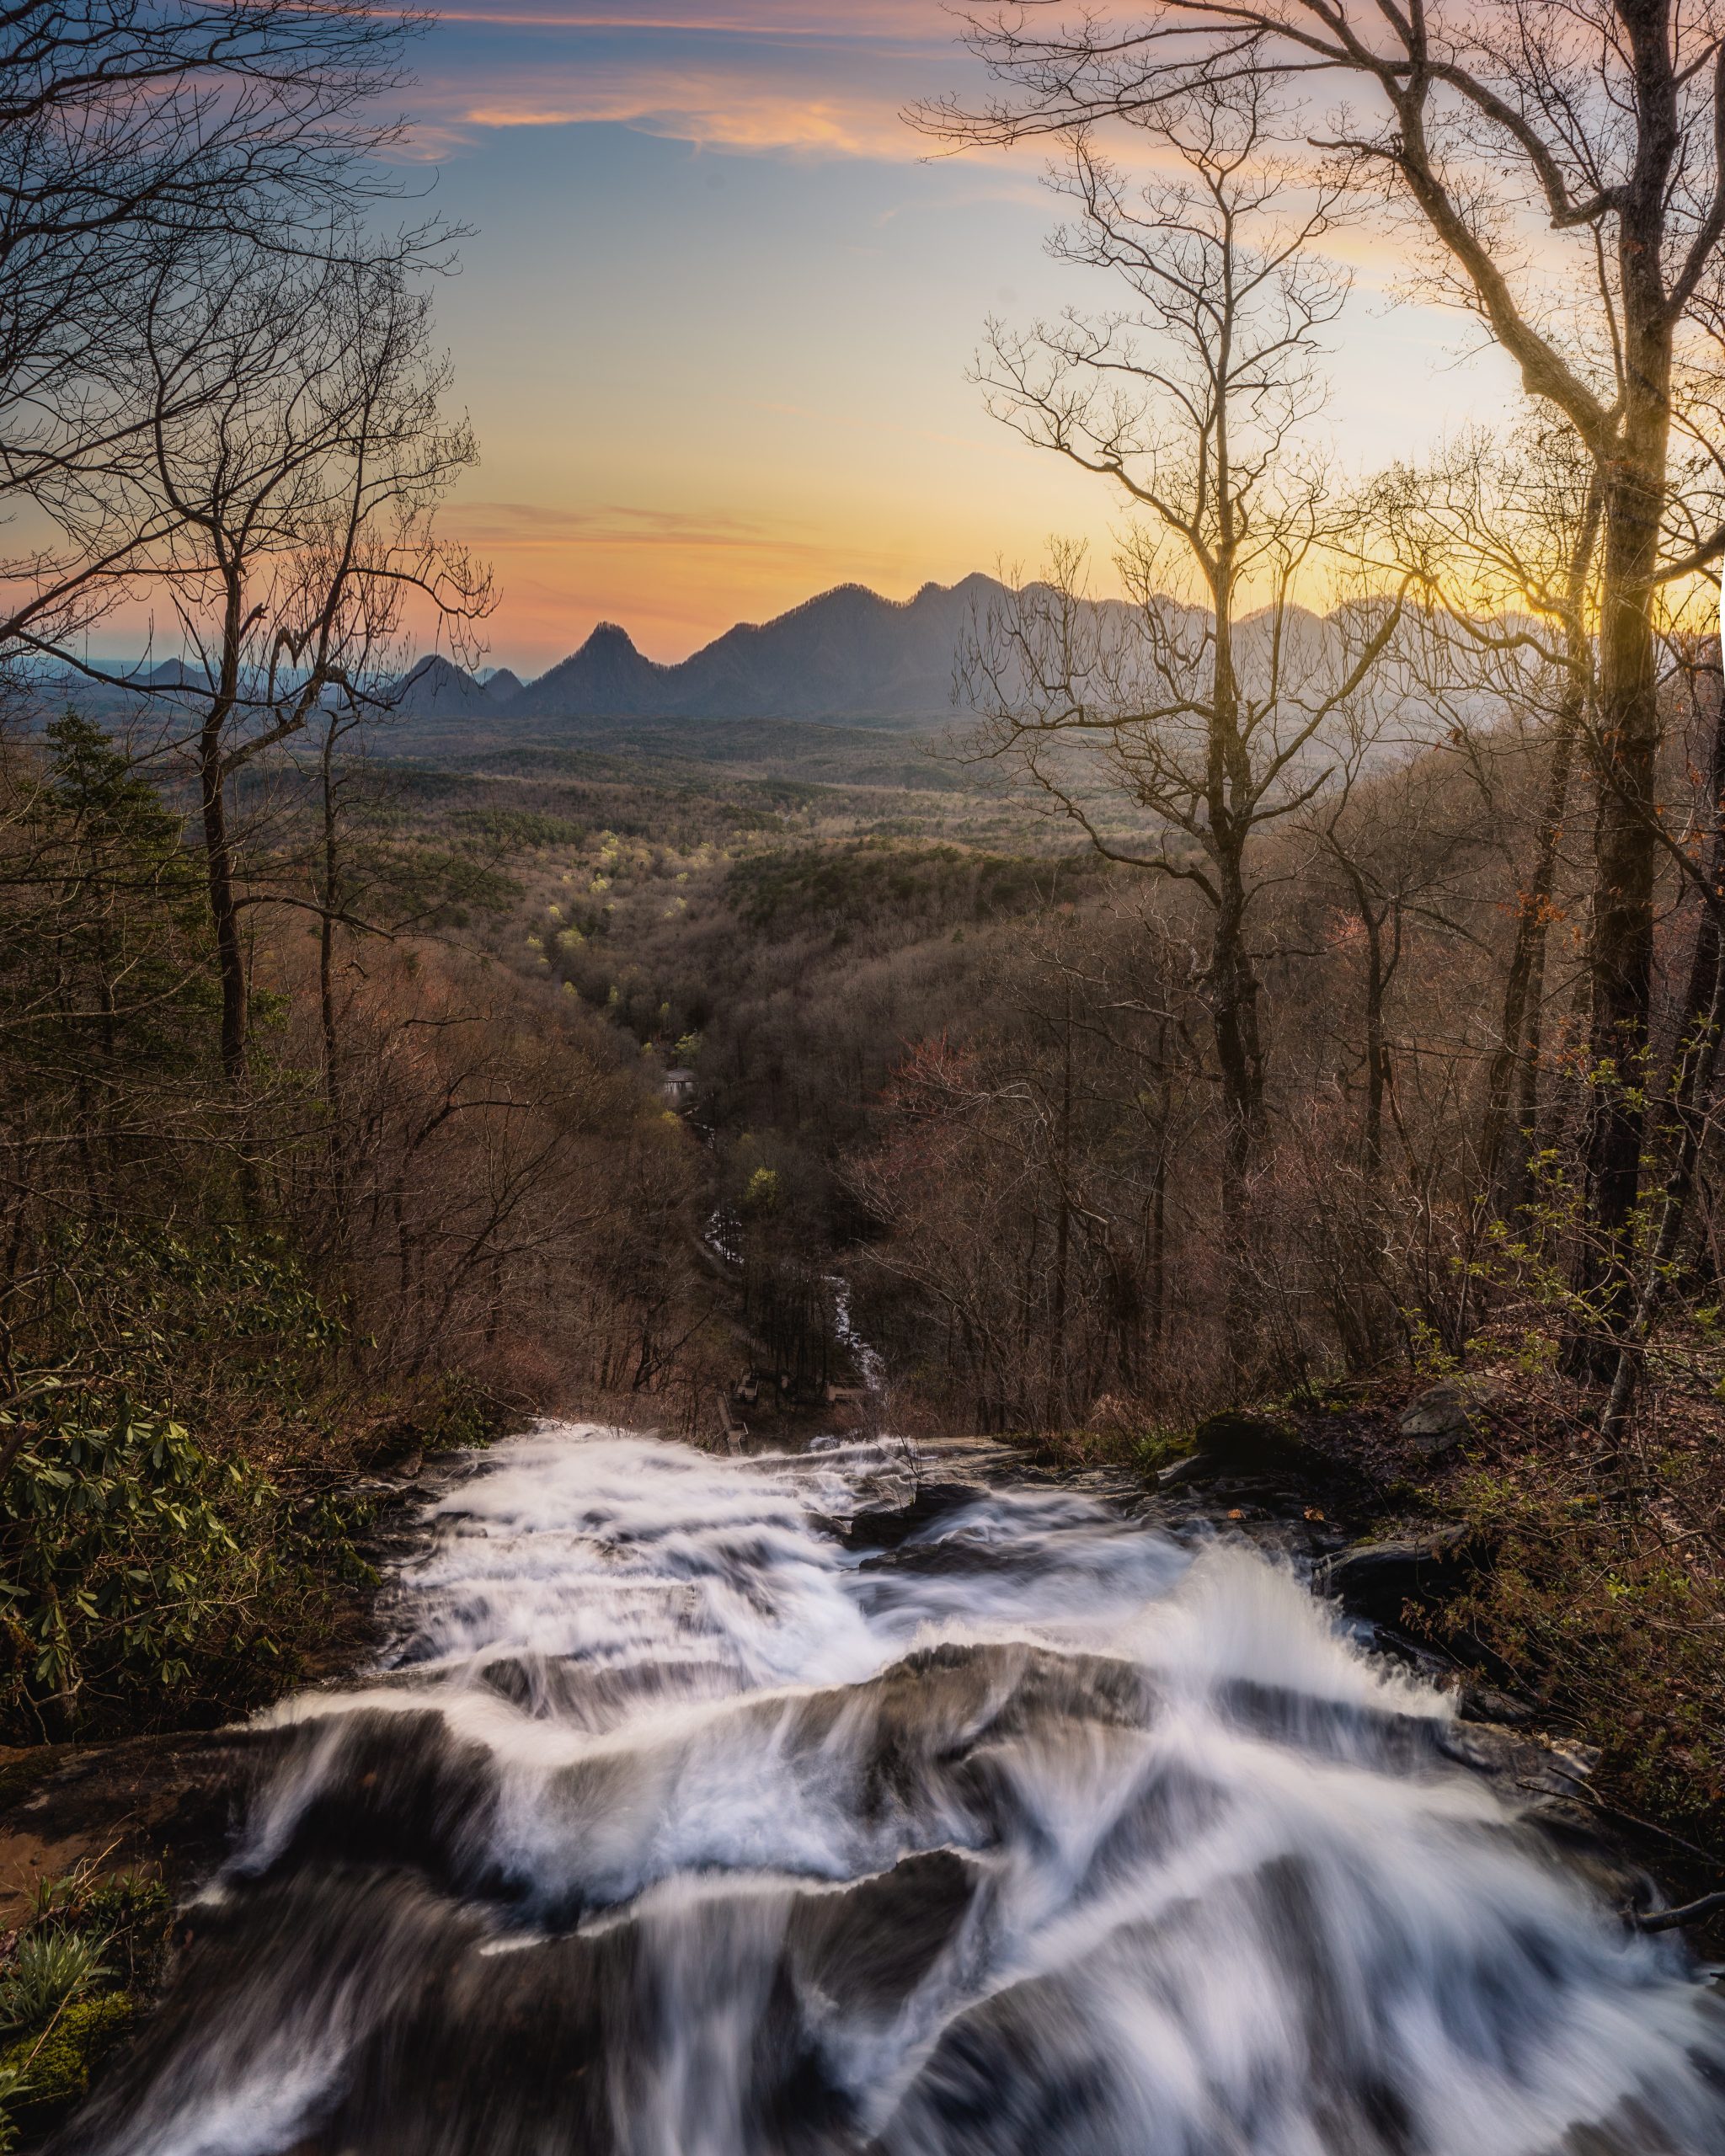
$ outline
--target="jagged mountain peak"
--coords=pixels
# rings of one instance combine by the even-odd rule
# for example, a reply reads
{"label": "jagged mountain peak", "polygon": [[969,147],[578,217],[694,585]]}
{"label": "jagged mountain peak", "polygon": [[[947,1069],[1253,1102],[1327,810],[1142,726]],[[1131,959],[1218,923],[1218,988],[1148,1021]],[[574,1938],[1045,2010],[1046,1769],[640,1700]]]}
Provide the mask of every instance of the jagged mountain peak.
{"label": "jagged mountain peak", "polygon": [[495,707],[483,686],[441,653],[425,654],[393,687],[387,700],[391,707],[399,717],[464,717]]}
{"label": "jagged mountain peak", "polygon": [[998,584],[975,574],[951,587],[927,583],[910,600],[892,600],[854,580],[833,587],[762,623],[740,623],[683,661],[664,666],[644,657],[620,624],[600,622],[574,654],[526,687],[510,707],[523,716],[839,719],[943,719],[950,714],[954,661],[963,629],[977,600]]}

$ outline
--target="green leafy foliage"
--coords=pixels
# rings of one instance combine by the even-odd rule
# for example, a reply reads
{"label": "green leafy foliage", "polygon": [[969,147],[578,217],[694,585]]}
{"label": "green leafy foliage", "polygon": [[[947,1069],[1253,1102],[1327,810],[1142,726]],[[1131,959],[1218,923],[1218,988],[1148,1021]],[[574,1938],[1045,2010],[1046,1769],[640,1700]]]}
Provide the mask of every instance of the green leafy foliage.
{"label": "green leafy foliage", "polygon": [[1708,1463],[1696,1453],[1679,1447],[1648,1462],[1654,1484],[1651,1506],[1599,1488],[1579,1463],[1550,1450],[1468,1469],[1445,1493],[1445,1509],[1466,1522],[1494,1553],[1470,1593],[1429,1622],[1446,1646],[1495,1674],[1508,1670],[1536,1694],[1546,1721],[1583,1732],[1605,1751],[1600,1779],[1634,1817],[1669,1822],[1700,1844],[1715,1844],[1725,1817],[1725,1671],[1717,1648],[1723,1612],[1716,1579],[1687,1561],[1669,1525],[1706,1492]]}
{"label": "green leafy foliage", "polygon": [[94,1988],[109,1973],[101,1958],[104,1941],[89,1933],[53,1928],[33,1929],[20,1940],[11,1963],[0,1974],[0,2025],[9,2029],[31,2030],[45,2025],[64,2008]]}
{"label": "green leafy foliage", "polygon": [[172,1914],[172,1898],[163,1881],[136,1870],[105,1875],[81,1874],[71,1898],[67,1918],[84,1935],[100,1938],[105,1967],[120,1988],[131,1990],[154,1982],[163,1955]]}
{"label": "green leafy foliage", "polygon": [[137,1871],[105,1873],[88,1860],[38,1883],[33,1913],[0,1968],[0,2028],[10,2034],[0,2052],[0,2152],[14,2147],[20,2131],[35,2137],[56,2127],[88,2094],[93,2077],[129,2033],[139,1999],[158,1979],[171,1914],[171,1899],[163,1882]]}
{"label": "green leafy foliage", "polygon": [[217,996],[207,962],[204,902],[197,864],[183,846],[179,820],[152,786],[99,729],[71,713],[49,728],[50,762],[13,804],[13,844],[4,865],[8,905],[7,935],[0,942],[0,996],[11,1018],[2,1078],[14,1106],[37,1106],[59,1087],[75,1087],[87,1139],[114,1145],[131,1136],[122,1104],[144,1080],[183,1075],[205,1060]]}
{"label": "green leafy foliage", "polygon": [[280,1570],[268,1530],[280,1502],[269,1482],[238,1462],[218,1463],[175,1420],[122,1408],[102,1423],[68,1417],[19,1452],[0,1503],[0,1540],[7,1561],[3,1593],[12,1665],[5,1678],[12,1715],[48,1712],[64,1726],[76,1721],[87,1688],[108,1699],[138,1689],[187,1686],[199,1664],[238,1651],[267,1646],[259,1620]]}
{"label": "green leafy foliage", "polygon": [[[278,1246],[225,1227],[201,1234],[120,1229],[94,1222],[65,1227],[47,1240],[57,1262],[55,1294],[20,1340],[14,1405],[0,1414],[0,1456],[10,1455],[0,1497],[0,1720],[24,1740],[184,1710],[201,1698],[248,1700],[280,1655],[289,1605],[300,1592],[307,1541],[273,1480],[233,1444],[197,1434],[198,1420],[231,1433],[246,1412],[259,1420],[312,1387],[339,1333],[297,1260]],[[333,1535],[329,1551],[339,1559],[346,1538]]]}

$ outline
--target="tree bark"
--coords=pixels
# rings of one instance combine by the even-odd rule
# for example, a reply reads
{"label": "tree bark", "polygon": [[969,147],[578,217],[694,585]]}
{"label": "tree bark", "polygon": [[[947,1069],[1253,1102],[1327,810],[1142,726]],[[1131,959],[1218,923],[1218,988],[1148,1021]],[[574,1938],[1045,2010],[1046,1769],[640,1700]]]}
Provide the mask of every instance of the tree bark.
{"label": "tree bark", "polygon": [[236,1091],[243,1085],[246,1070],[247,997],[246,970],[237,908],[232,847],[227,818],[226,778],[222,750],[222,720],[218,706],[203,727],[200,747],[200,787],[208,895],[216,945],[221,999],[220,1055],[225,1076]]}
{"label": "tree bark", "polygon": [[1538,1144],[1539,1059],[1542,1038],[1546,964],[1558,854],[1583,709],[1581,691],[1574,687],[1559,707],[1528,882],[1519,894],[1515,942],[1504,990],[1498,1047],[1492,1063],[1480,1155],[1486,1186],[1498,1218],[1510,1218],[1525,1201],[1529,1165]]}
{"label": "tree bark", "polygon": [[[1631,1320],[1617,1344],[1602,1433],[1615,1446],[1626,1430],[1645,1362],[1648,1342],[1669,1292],[1670,1271],[1680,1253],[1706,1137],[1725,1024],[1725,949],[1716,907],[1704,899],[1660,1122],[1672,1145],[1657,1234]],[[1725,892],[1725,675],[1715,710],[1710,776],[1714,826],[1707,867],[1708,889],[1717,901]]]}
{"label": "tree bark", "polygon": [[328,1151],[332,1219],[331,1245],[334,1269],[344,1306],[350,1302],[348,1258],[350,1230],[344,1075],[334,981],[334,958],[337,917],[342,908],[344,894],[339,825],[334,759],[338,734],[333,721],[326,731],[321,759],[322,855],[318,880],[319,922],[319,1013],[323,1057],[325,1105],[329,1121]]}
{"label": "tree bark", "polygon": [[1599,721],[1595,755],[1600,792],[1594,873],[1590,1043],[1595,1074],[1588,1150],[1590,1214],[1598,1235],[1585,1241],[1578,1284],[1594,1291],[1605,1326],[1588,1358],[1600,1377],[1612,1367],[1611,1338],[1629,1321],[1632,1296],[1627,1241],[1640,1192],[1645,1122],[1643,1105],[1653,980],[1654,895],[1658,853],[1653,787],[1658,735],[1653,607],[1668,462],[1674,312],[1665,287],[1664,257],[1670,176],[1680,140],[1679,93],[1671,52],[1671,0],[1616,0],[1633,63],[1637,125],[1635,164],[1620,197],[1617,252],[1622,314],[1621,419],[1602,471],[1603,559],[1599,640]]}
{"label": "tree bark", "polygon": [[1664,486],[1644,470],[1616,473],[1607,489],[1601,638],[1600,721],[1596,753],[1602,798],[1597,830],[1590,973],[1593,993],[1589,1042],[1595,1073],[1589,1152],[1591,1214],[1606,1247],[1600,1274],[1606,1280],[1608,1310],[1619,1305],[1623,1239],[1638,1196],[1644,1123],[1642,1104],[1653,982],[1653,903],[1657,863],[1653,784],[1658,734],[1652,609],[1658,499]]}
{"label": "tree bark", "polygon": [[243,574],[236,564],[225,561],[222,644],[218,676],[199,732],[198,768],[209,901],[216,951],[221,1001],[220,1056],[228,1084],[238,1091],[245,1080],[248,1000],[243,947],[239,926],[232,841],[228,825],[226,788],[229,769],[226,732],[239,699],[244,629]]}
{"label": "tree bark", "polygon": [[[1252,822],[1248,810],[1252,779],[1249,757],[1239,734],[1238,692],[1231,659],[1231,579],[1225,558],[1214,577],[1216,651],[1210,702],[1207,807],[1215,876],[1215,899],[1207,989],[1218,1061],[1224,1123],[1220,1200],[1226,1246],[1228,1360],[1232,1386],[1237,1393],[1249,1374],[1253,1326],[1247,1264],[1251,1182],[1265,1145],[1264,1059],[1258,1014],[1258,982],[1245,936],[1247,899],[1243,863]],[[1219,467],[1226,472],[1226,450],[1219,453]]]}

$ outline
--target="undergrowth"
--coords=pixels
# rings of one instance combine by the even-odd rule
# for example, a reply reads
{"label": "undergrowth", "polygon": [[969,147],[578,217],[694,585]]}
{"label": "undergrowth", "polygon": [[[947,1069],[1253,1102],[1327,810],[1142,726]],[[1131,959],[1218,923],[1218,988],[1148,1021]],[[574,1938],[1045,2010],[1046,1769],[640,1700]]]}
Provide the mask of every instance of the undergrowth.
{"label": "undergrowth", "polygon": [[40,1883],[28,1919],[8,1942],[0,1966],[0,2150],[48,2133],[87,2096],[93,2079],[127,2036],[142,2002],[160,1982],[172,1914],[170,1897],[162,1882],[139,1871],[104,1874],[99,1862],[86,1862]]}
{"label": "undergrowth", "polygon": [[1423,1620],[1433,1637],[1500,1682],[1507,1676],[1538,1708],[1542,1722],[1584,1736],[1603,1754],[1594,1784],[1602,1801],[1633,1824],[1651,1824],[1699,1858],[1725,1846],[1725,1604],[1711,1534],[1694,1522],[1714,1508],[1715,1460],[1680,1444],[1646,1452],[1632,1485],[1601,1486],[1594,1470],[1549,1433],[1539,1448],[1475,1460],[1458,1469],[1440,1494],[1445,1513],[1469,1525],[1489,1558],[1465,1595]]}
{"label": "undergrowth", "polygon": [[[497,1427],[497,1405],[456,1379],[367,1390],[332,1379],[334,1326],[291,1266],[249,1252],[184,1253],[132,1262],[152,1291],[76,1359],[77,1383],[49,1372],[20,1385],[21,1398],[0,1423],[0,1740],[25,1744],[216,1721],[249,1709],[293,1682],[329,1629],[334,1602],[372,1579],[354,1543],[371,1522],[371,1502],[350,1486],[357,1472],[433,1446],[478,1444]],[[187,1297],[205,1306],[196,1326],[184,1320]]]}

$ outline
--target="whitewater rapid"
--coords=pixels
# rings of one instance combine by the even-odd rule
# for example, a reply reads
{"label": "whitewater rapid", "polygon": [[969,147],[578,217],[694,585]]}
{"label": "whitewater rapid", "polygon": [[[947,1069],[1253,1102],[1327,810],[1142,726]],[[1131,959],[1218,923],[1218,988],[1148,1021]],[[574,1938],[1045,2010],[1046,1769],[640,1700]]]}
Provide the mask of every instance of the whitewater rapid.
{"label": "whitewater rapid", "polygon": [[[1718,2156],[1725,2148],[1725,2006],[1672,1941],[1635,1935],[1546,1833],[1472,1769],[1448,1698],[1362,1649],[1288,1571],[1238,1545],[1190,1546],[1058,1488],[951,1487],[975,1466],[875,1444],[725,1460],[650,1438],[571,1426],[544,1429],[487,1453],[430,1508],[427,1542],[392,1586],[395,1645],[372,1683],[290,1700],[259,1729],[260,1772],[231,1862],[193,1910],[176,1980],[134,2057],[61,2142],[81,2156]],[[932,1474],[911,1534],[885,1516]]]}

